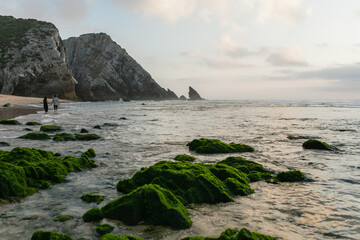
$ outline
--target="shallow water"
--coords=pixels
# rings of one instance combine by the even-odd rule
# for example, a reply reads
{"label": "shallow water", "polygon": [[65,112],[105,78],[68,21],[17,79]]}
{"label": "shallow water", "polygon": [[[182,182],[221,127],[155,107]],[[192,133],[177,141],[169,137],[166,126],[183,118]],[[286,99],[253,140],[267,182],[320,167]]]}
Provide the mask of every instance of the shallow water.
{"label": "shallow water", "polygon": [[[116,184],[118,180],[130,177],[142,167],[149,166],[159,161],[173,159],[177,154],[190,153],[185,144],[195,138],[204,137],[249,144],[255,148],[255,153],[235,154],[260,163],[267,168],[277,171],[296,169],[302,170],[311,181],[300,183],[284,183],[276,185],[259,182],[250,184],[256,192],[246,197],[236,197],[234,202],[211,205],[205,204],[189,206],[190,216],[193,222],[192,228],[184,230],[174,230],[159,226],[127,226],[117,221],[109,221],[115,227],[114,234],[128,234],[149,239],[179,239],[189,235],[217,236],[227,228],[239,228],[246,227],[254,231],[275,236],[281,239],[360,239],[360,165],[359,161],[360,153],[360,102],[339,102],[325,103],[301,102],[202,101],[196,102],[165,101],[161,102],[131,102],[127,103],[113,102],[64,104],[57,115],[39,113],[16,118],[21,122],[36,121],[46,124],[56,124],[62,126],[66,132],[78,132],[82,127],[102,136],[102,140],[86,142],[62,142],[25,140],[16,138],[25,133],[24,126],[10,126],[0,125],[0,140],[10,143],[11,147],[2,147],[1,150],[10,150],[17,146],[39,148],[68,155],[78,155],[89,148],[93,148],[97,154],[96,161],[99,167],[92,170],[69,174],[64,183],[53,185],[48,189],[40,191],[18,203],[0,205],[0,239],[30,239],[33,232],[37,230],[48,230],[69,234],[74,238],[100,239],[95,230],[95,225],[91,223],[84,223],[81,218],[82,214],[97,204],[83,203],[79,196],[88,193],[107,195],[101,206],[123,194],[116,192]],[[340,150],[333,152],[310,150],[303,150],[301,146],[305,139],[291,140],[287,139],[288,135],[314,137],[336,147]],[[213,163],[231,155],[227,154],[209,155],[191,154],[197,158],[196,162]],[[54,222],[52,218],[61,214],[73,215],[74,219],[64,223]],[[106,124],[110,125],[99,130],[91,127]],[[37,131],[39,126],[29,127]]]}

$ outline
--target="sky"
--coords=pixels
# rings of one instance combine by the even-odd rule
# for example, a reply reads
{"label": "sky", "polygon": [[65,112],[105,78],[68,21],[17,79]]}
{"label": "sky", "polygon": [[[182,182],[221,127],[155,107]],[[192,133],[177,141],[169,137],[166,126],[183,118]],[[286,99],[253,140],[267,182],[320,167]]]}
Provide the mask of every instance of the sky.
{"label": "sky", "polygon": [[148,71],[162,87],[171,89],[179,96],[188,94],[188,86],[195,88],[203,98],[230,100],[234,99],[267,100],[360,100],[360,0],[354,0],[50,0],[0,0],[0,15],[11,15],[17,18],[33,18],[54,23],[58,28],[63,39],[87,33],[105,32]]}

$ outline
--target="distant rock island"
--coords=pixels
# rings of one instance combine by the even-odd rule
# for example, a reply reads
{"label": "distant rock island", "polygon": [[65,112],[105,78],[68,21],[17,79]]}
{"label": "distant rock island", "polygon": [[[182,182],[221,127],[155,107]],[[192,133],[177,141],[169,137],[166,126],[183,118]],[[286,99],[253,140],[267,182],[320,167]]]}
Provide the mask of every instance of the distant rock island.
{"label": "distant rock island", "polygon": [[190,86],[189,87],[189,94],[188,92],[189,96],[189,100],[205,100],[198,94],[199,93],[195,90]]}
{"label": "distant rock island", "polygon": [[61,98],[89,101],[117,100],[121,98],[125,100],[167,100],[178,99],[175,93],[168,89],[166,90],[158,85],[148,72],[143,69],[127,52],[113,41],[106,33],[92,34],[86,34],[63,41],[60,37],[58,29],[51,23],[29,19],[19,19],[9,16],[0,16],[0,93],[12,95],[37,97],[50,96],[57,93]]}

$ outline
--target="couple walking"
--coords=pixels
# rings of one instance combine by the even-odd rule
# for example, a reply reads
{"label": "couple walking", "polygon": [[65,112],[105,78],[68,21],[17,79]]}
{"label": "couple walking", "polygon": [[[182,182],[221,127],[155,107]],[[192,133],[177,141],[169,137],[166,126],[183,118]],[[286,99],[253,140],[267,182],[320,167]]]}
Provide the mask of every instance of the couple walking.
{"label": "couple walking", "polygon": [[[54,97],[52,100],[51,105],[54,105],[54,113],[57,113],[58,110],[59,100],[55,94]],[[47,112],[48,114],[48,101],[47,97],[44,97],[43,102],[43,106],[46,114]]]}

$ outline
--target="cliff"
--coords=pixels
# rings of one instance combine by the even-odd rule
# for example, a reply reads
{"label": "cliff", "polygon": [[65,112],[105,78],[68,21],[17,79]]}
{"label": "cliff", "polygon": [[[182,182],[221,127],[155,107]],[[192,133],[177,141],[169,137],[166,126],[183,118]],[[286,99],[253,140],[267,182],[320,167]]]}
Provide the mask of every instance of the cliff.
{"label": "cliff", "polygon": [[38,97],[50,96],[57,93],[61,98],[66,98],[70,99],[76,97],[75,88],[75,81],[67,65],[64,45],[60,37],[58,30],[53,24],[32,19],[17,19],[10,16],[0,16],[0,93],[14,95]]}
{"label": "cliff", "polygon": [[85,34],[78,37],[74,37],[64,40],[67,57],[71,71],[78,83],[76,86],[76,92],[79,98],[83,100],[99,101],[106,100],[118,100],[119,98],[135,100],[155,100],[178,99],[176,95],[172,91],[164,89],[157,84],[148,72],[143,69],[126,51],[117,44],[105,33],[97,34]]}

